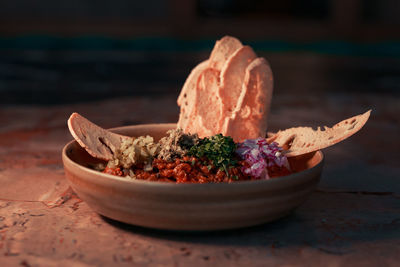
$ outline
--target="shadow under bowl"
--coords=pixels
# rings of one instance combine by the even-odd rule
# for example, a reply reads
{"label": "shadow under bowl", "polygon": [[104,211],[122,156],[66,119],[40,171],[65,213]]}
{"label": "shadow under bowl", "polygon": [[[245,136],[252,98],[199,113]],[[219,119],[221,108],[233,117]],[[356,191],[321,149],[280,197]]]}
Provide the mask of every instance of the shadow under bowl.
{"label": "shadow under bowl", "polygon": [[[71,141],[63,149],[62,156],[66,177],[74,191],[97,213],[115,220],[140,226],[160,229],[171,230],[197,231],[231,229],[252,226],[272,221],[287,215],[304,202],[309,195],[314,191],[320,179],[324,160],[321,151],[289,159],[291,166],[295,173],[282,177],[267,180],[245,181],[230,183],[184,184],[138,180],[133,180],[102,173],[87,167],[100,161],[90,156],[76,141]],[[164,136],[167,130],[175,128],[176,124],[145,124],[110,129],[114,132],[130,136],[151,135],[157,140]]]}

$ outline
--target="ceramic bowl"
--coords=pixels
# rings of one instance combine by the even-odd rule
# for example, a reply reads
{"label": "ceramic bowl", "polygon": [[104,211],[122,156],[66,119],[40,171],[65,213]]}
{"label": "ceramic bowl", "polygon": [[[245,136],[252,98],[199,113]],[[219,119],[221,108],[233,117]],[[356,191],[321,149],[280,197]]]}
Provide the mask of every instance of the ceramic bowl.
{"label": "ceramic bowl", "polygon": [[[290,159],[290,163],[296,173],[287,176],[266,180],[248,181],[229,183],[207,184],[181,184],[127,179],[102,173],[86,167],[98,162],[74,141],[70,141],[63,149],[62,156],[66,176],[71,186],[81,199],[87,203],[92,209],[102,215],[118,221],[145,227],[172,230],[189,230],[193,231],[231,229],[256,225],[272,221],[287,215],[306,200],[309,195],[314,191],[320,178],[323,164],[323,155],[321,151]],[[148,124],[113,128],[114,132],[130,136],[151,135],[157,140],[165,135],[166,131],[175,127],[175,124]]]}

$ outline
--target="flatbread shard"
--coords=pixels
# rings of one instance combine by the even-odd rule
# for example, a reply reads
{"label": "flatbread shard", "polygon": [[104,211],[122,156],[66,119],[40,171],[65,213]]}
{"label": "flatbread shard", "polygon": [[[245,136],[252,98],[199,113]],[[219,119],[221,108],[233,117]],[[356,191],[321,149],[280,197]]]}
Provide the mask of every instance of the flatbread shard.
{"label": "flatbread shard", "polygon": [[218,96],[219,80],[219,72],[214,69],[208,68],[202,72],[198,79],[196,94],[195,99],[195,106],[193,110],[194,111],[190,117],[191,122],[193,122],[193,125],[189,124],[188,127],[190,133],[197,133],[201,137],[209,136],[214,134],[220,131],[221,126],[222,122],[220,118],[222,113],[222,103],[220,97]]}
{"label": "flatbread shard", "polygon": [[105,160],[111,160],[113,157],[116,151],[121,145],[122,142],[127,139],[133,139],[130,137],[124,136],[117,134],[112,133],[96,125],[77,113],[73,113],[68,120],[68,125],[70,132],[76,141],[93,157]]}
{"label": "flatbread shard", "polygon": [[233,53],[225,63],[221,71],[220,78],[220,86],[218,94],[222,101],[222,110],[223,108],[222,118],[229,117],[237,106],[239,97],[242,92],[247,89],[243,84],[247,68],[253,60],[257,57],[252,48],[248,46],[244,46]]}
{"label": "flatbread shard", "polygon": [[365,125],[370,115],[371,109],[363,114],[358,115],[339,122],[330,128],[325,126],[323,130],[319,127],[316,131],[310,127],[298,127],[287,129],[283,131],[280,131],[266,140],[269,142],[276,142],[285,149],[285,155],[288,157],[296,156],[320,150],[333,145],[346,139],[360,130]]}
{"label": "flatbread shard", "polygon": [[221,71],[222,68],[225,63],[232,54],[243,46],[241,42],[236,38],[230,36],[226,36],[217,41],[211,53],[209,60],[209,67]]}
{"label": "flatbread shard", "polygon": [[217,41],[208,61],[204,61],[193,70],[187,79],[178,98],[178,106],[180,106],[180,115],[177,127],[182,129],[186,133],[197,133],[201,138],[214,135],[219,133],[232,136],[235,142],[239,142],[245,139],[265,136],[267,118],[272,94],[272,72],[267,62],[263,59],[257,57],[252,48],[248,46],[243,46],[239,40],[229,36]]}
{"label": "flatbread shard", "polygon": [[204,70],[208,68],[209,60],[205,60],[196,66],[191,72],[185,82],[177,101],[178,106],[180,106],[180,114],[179,119],[177,124],[179,128],[183,129],[187,128],[190,121],[190,115],[193,114],[193,109],[195,106],[195,99],[198,81],[199,77]]}
{"label": "flatbread shard", "polygon": [[246,68],[242,91],[238,98],[237,105],[233,111],[231,116],[225,119],[222,131],[225,135],[231,136],[235,141],[240,142],[244,141],[246,139],[251,139],[265,136],[267,125],[267,118],[269,113],[273,89],[273,77],[271,68],[267,61],[263,58],[257,58],[251,62],[247,68]]}

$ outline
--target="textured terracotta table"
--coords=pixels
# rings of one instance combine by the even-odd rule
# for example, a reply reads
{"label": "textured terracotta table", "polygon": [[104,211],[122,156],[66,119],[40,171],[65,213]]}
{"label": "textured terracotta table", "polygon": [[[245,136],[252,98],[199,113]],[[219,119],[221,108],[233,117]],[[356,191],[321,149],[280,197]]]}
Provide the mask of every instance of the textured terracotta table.
{"label": "textured terracotta table", "polygon": [[[79,112],[104,127],[111,127],[131,124],[176,121],[178,112],[175,102],[176,95],[160,96],[144,96],[85,103],[53,106],[3,106],[0,110],[0,266],[9,266],[136,266],[306,266],[315,265],[336,266],[398,266],[400,259],[400,209],[399,126],[400,102],[398,97],[379,95],[369,93],[359,94],[341,92],[309,95],[277,94],[274,99],[270,121],[270,130],[299,125],[331,125],[340,120],[373,108],[371,119],[361,132],[341,144],[325,150],[326,163],[319,188],[305,203],[290,216],[275,222],[250,228],[224,232],[198,233],[180,233],[160,231],[122,224],[102,217],[95,213],[70,190],[64,176],[60,154],[63,146],[71,137],[66,126],[66,120],[71,112]],[[163,107],[163,112],[159,112],[156,107]]]}
{"label": "textured terracotta table", "polygon": [[[105,128],[142,123],[177,122],[178,112],[175,102],[178,91],[189,71],[195,64],[207,58],[209,51],[196,53],[143,51],[53,51],[39,50],[9,51],[1,50],[0,55],[0,266],[285,266],[398,266],[400,261],[400,118],[400,101],[399,88],[400,58],[350,57],[312,53],[259,53],[270,61],[274,72],[276,89],[269,123],[271,131],[299,125],[317,126],[325,124],[329,126],[345,118],[373,109],[370,120],[363,129],[349,140],[325,150],[326,162],[319,188],[305,203],[290,216],[275,222],[250,228],[224,232],[200,233],[180,233],[159,231],[127,225],[106,219],[95,213],[70,190],[64,175],[61,159],[61,150],[65,143],[72,139],[66,127],[66,120],[72,112],[79,112]],[[101,99],[116,95],[131,95],[126,98]],[[76,99],[83,102],[75,105]]]}

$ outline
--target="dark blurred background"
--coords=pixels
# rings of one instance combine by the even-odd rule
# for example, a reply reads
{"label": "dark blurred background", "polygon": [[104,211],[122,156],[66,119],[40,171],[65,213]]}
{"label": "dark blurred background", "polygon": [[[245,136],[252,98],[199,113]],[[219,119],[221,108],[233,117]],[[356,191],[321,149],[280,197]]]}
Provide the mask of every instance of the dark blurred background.
{"label": "dark blurred background", "polygon": [[103,0],[37,1],[23,0],[3,1],[0,5],[0,105],[34,104],[47,105],[87,101],[138,95],[161,94],[177,95],[191,69],[201,61],[207,58],[216,40],[225,35],[232,35],[253,47],[257,54],[269,59],[275,76],[275,94],[318,92],[341,92],[391,94],[398,97],[400,90],[400,0],[281,0],[277,1],[245,0],[152,0],[142,1],[120,0],[107,1]]}

